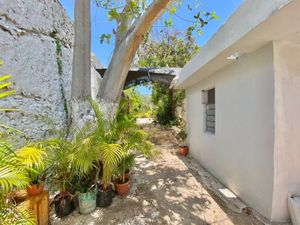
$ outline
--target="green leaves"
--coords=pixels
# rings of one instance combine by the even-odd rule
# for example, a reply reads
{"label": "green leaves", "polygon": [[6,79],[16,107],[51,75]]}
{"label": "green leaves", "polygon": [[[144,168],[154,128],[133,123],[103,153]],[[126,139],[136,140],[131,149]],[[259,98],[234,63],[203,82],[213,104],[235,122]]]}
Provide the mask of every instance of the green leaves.
{"label": "green leaves", "polygon": [[177,9],[177,7],[176,6],[172,6],[169,10],[169,13],[172,15],[176,13]]}
{"label": "green leaves", "polygon": [[[4,98],[13,94],[17,91],[14,90],[8,90],[8,88],[14,83],[8,81],[12,76],[8,74],[0,76],[0,99],[3,98]],[[2,60],[0,60],[0,66],[3,66],[4,65],[4,61]]]}
{"label": "green leaves", "polygon": [[[100,43],[103,44],[103,43],[110,44],[110,40],[113,35],[117,35],[121,36],[125,34],[129,30],[133,29],[133,25],[134,25],[136,21],[142,19],[141,15],[147,11],[150,7],[154,1],[138,0],[117,1],[109,0],[96,0],[96,5],[107,11],[107,16],[109,21],[116,21],[116,27],[113,28],[111,33],[102,34],[100,37]],[[162,19],[164,28],[160,29],[163,30],[169,27],[174,27],[175,19],[174,21],[175,16],[177,20],[181,20],[185,22],[186,26],[184,29],[188,33],[187,36],[195,34],[195,30],[198,34],[202,34],[202,28],[208,24],[211,20],[219,18],[218,17],[215,11],[210,12],[200,11],[198,9],[201,5],[200,1],[196,0],[194,4],[189,4],[184,1],[180,0],[176,0],[167,10],[170,17],[163,17]],[[189,13],[185,15],[180,15],[180,12],[187,12],[178,10],[186,7]],[[161,24],[157,24],[155,25],[161,26]],[[192,26],[195,29],[191,29]],[[140,21],[141,23],[144,21]]]}
{"label": "green leaves", "polygon": [[16,153],[18,162],[23,165],[27,168],[34,168],[40,171],[44,170],[45,168],[45,163],[47,155],[47,154],[44,150],[44,149],[37,148],[35,147],[27,146],[17,150]]}
{"label": "green leaves", "polygon": [[92,136],[94,140],[94,145],[99,151],[101,161],[103,165],[103,169],[102,184],[105,190],[111,182],[113,172],[119,164],[124,155],[130,152],[138,151],[144,153],[149,156],[151,155],[151,146],[147,141],[147,135],[139,129],[135,123],[135,120],[122,115],[122,111],[118,109],[117,115],[110,120],[104,118],[100,108],[98,104],[94,101],[90,100],[92,106],[94,110],[96,117],[96,126]]}
{"label": "green leaves", "polygon": [[167,20],[166,18],[164,21],[165,26],[168,27],[172,27],[173,25],[173,18],[171,17]]}
{"label": "green leaves", "polygon": [[194,18],[198,20],[201,19],[200,14],[200,12],[198,12],[195,16],[194,14]]}
{"label": "green leaves", "polygon": [[45,160],[46,154],[44,150],[29,146],[21,148],[15,151],[12,150],[3,140],[0,144],[0,196],[6,194],[10,192],[15,188],[20,189],[25,187],[29,184],[30,180],[29,175],[30,173],[35,175],[45,168]]}
{"label": "green leaves", "polygon": [[2,159],[0,163],[0,182],[1,192],[0,196],[6,194],[10,192],[15,188],[20,189],[24,188],[29,184],[30,180],[26,174],[25,170],[22,168],[18,168],[16,164],[12,164],[10,161],[3,159],[5,160]]}
{"label": "green leaves", "polygon": [[211,18],[215,19],[219,19],[219,16],[217,16],[216,11],[213,11],[211,14]]}
{"label": "green leaves", "polygon": [[[40,152],[32,152],[33,148],[25,148],[20,149],[15,152],[7,142],[8,130],[16,132],[21,132],[0,123],[0,127],[6,129],[6,131],[0,133],[0,203],[0,224],[8,224],[13,225],[22,224],[31,225],[35,224],[35,219],[31,212],[28,210],[29,206],[28,200],[16,206],[14,201],[11,200],[10,193],[13,191],[20,190],[27,187],[31,182],[28,172],[33,168],[29,168],[29,165],[37,164],[41,165],[42,163],[39,157]],[[16,90],[9,90],[9,88],[13,83],[7,80],[11,79],[11,75],[2,75],[0,78],[0,99],[12,95]],[[16,110],[0,108],[0,111],[14,111]],[[4,66],[4,62],[0,60],[0,66]],[[37,170],[33,170],[35,174]]]}
{"label": "green leaves", "polygon": [[110,40],[112,35],[110,34],[102,34],[100,37],[100,42],[102,45],[105,41],[107,44],[110,44]]}
{"label": "green leaves", "polygon": [[[144,44],[142,44],[141,49],[138,53],[138,65],[144,67],[183,67],[192,57],[195,54],[199,51],[199,47],[191,36],[184,38],[180,37],[177,33],[173,33],[162,37],[162,41],[155,41],[151,40],[151,39]],[[162,124],[169,124],[176,123],[177,117],[176,119],[175,108],[181,105],[182,101],[184,98],[184,92],[171,90],[167,86],[160,83],[153,83],[152,86],[152,95],[151,95],[153,103],[157,106],[156,114],[158,119],[158,122]],[[195,27],[194,26],[190,28],[190,32],[194,31]]]}
{"label": "green leaves", "polygon": [[31,202],[29,201],[25,201],[15,206],[15,204],[6,204],[5,207],[0,207],[0,224],[15,225],[36,225],[36,219],[32,212],[33,211],[28,210],[31,206]]}
{"label": "green leaves", "polygon": [[116,8],[113,8],[109,10],[108,13],[108,17],[110,21],[114,20],[118,20],[120,17],[120,13],[118,13]]}

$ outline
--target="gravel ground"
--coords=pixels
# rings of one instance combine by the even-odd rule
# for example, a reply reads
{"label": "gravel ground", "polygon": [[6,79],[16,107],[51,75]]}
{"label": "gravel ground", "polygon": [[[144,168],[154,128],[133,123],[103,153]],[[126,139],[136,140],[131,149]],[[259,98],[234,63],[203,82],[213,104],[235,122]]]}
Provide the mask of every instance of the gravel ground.
{"label": "gravel ground", "polygon": [[97,208],[91,215],[81,215],[77,212],[73,213],[65,219],[58,219],[51,211],[51,224],[56,225],[79,225],[86,224],[91,225],[102,224],[107,225],[111,224],[134,225],[150,224],[191,225],[211,224],[224,225],[230,224],[247,225],[261,225],[262,223],[252,216],[245,213],[237,213],[232,211],[215,195],[204,188],[200,181],[200,177],[187,168],[181,157],[177,155],[177,144],[172,131],[168,129],[163,129],[153,125],[148,126],[144,128],[148,130],[157,149],[161,153],[153,162],[141,156],[137,157],[135,169],[131,178],[131,182],[130,195],[126,198],[115,197],[113,204],[108,209],[103,209]]}

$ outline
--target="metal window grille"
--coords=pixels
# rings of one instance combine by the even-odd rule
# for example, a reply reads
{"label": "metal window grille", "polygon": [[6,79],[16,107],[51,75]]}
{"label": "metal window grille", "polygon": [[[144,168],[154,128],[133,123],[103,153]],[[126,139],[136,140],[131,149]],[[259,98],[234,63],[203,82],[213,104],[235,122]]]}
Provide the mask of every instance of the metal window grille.
{"label": "metal window grille", "polygon": [[216,110],[215,103],[215,89],[211,89],[207,91],[207,96],[206,113],[206,131],[214,134],[215,132],[215,126],[216,122],[215,117]]}

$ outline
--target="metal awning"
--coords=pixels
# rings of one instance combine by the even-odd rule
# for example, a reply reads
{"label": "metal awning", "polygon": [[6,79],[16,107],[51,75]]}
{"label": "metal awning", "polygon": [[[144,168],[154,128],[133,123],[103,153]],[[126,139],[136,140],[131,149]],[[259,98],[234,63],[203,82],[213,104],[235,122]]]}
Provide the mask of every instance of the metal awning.
{"label": "metal awning", "polygon": [[[128,74],[127,77],[124,87],[124,89],[137,85],[138,85],[151,81],[159,82],[165,84],[169,86],[174,78],[179,72],[182,68],[139,68],[137,69],[131,69]],[[105,68],[100,68],[102,69],[96,69],[102,77],[103,77],[106,70]]]}

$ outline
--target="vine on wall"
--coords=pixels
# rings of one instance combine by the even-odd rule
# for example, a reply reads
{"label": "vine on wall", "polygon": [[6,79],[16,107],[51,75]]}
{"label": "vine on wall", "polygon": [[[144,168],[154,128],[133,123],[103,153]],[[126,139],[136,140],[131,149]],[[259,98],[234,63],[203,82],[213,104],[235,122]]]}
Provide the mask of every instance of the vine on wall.
{"label": "vine on wall", "polygon": [[68,122],[69,119],[69,113],[67,101],[65,94],[65,92],[63,84],[63,71],[62,54],[62,47],[61,43],[59,39],[57,39],[55,40],[56,44],[56,59],[58,71],[59,81],[60,86],[60,90],[62,98],[64,105],[64,110],[66,114],[66,118]]}

